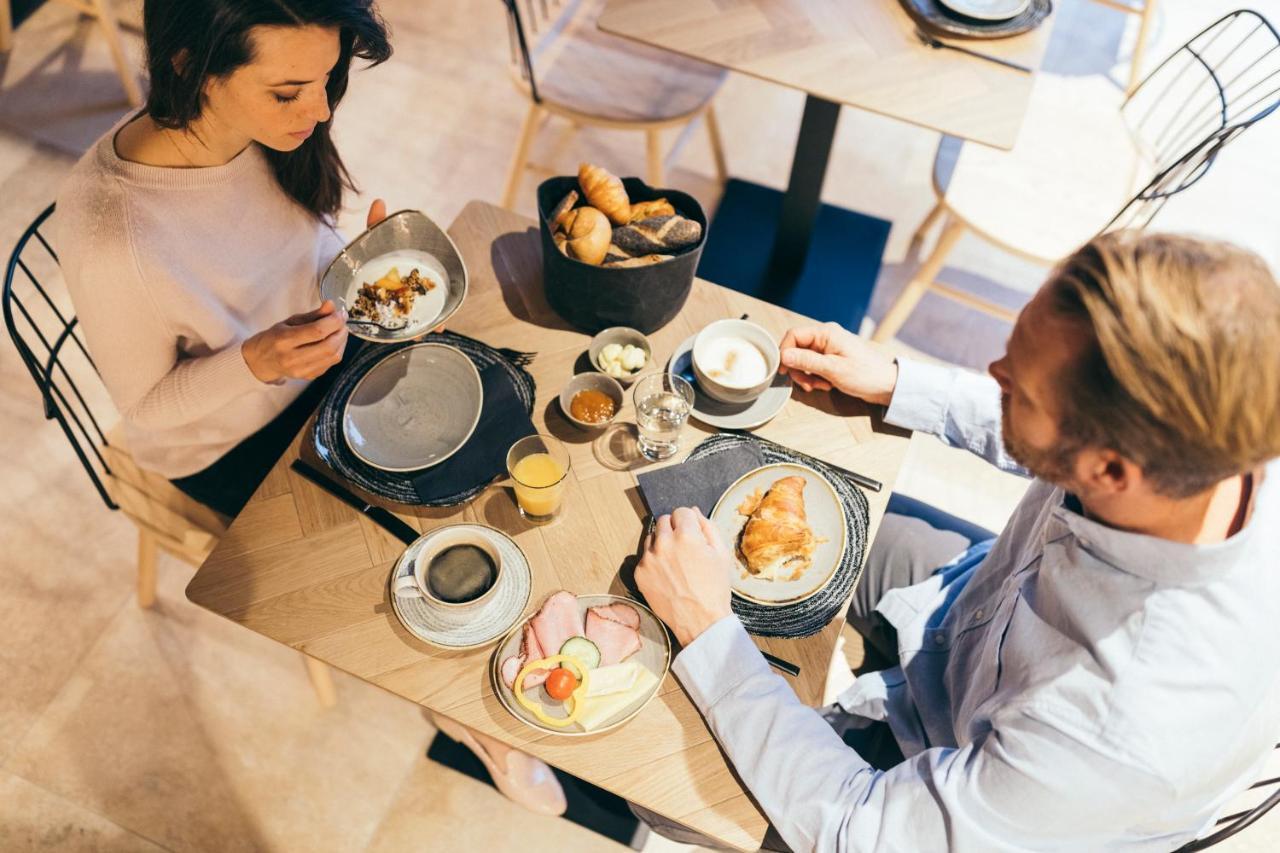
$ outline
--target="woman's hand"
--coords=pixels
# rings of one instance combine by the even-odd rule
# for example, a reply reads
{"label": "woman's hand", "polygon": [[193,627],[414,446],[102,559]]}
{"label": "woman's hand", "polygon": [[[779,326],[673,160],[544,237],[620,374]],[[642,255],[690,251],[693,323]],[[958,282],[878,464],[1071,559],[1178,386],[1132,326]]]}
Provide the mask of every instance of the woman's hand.
{"label": "woman's hand", "polygon": [[834,389],[874,404],[888,405],[896,385],[898,369],[895,359],[878,345],[853,334],[836,323],[828,323],[818,326],[799,327],[788,331],[781,342],[781,373],[788,375],[805,391]]}
{"label": "woman's hand", "polygon": [[256,378],[265,383],[273,383],[286,379],[314,379],[341,360],[347,340],[345,318],[332,301],[326,299],[316,311],[294,315],[251,337],[242,344],[241,351],[247,365]]}
{"label": "woman's hand", "polygon": [[731,614],[731,594],[730,579],[734,564],[732,555],[718,529],[697,509],[679,508],[672,515],[659,517],[635,571],[636,584],[651,608],[671,629],[682,646],[687,646],[703,632],[721,618]]}

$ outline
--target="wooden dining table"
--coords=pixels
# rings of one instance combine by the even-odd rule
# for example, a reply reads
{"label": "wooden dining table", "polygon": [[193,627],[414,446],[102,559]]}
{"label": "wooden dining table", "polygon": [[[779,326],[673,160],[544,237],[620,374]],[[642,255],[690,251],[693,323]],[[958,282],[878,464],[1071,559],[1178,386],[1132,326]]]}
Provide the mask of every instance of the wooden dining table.
{"label": "wooden dining table", "polygon": [[[766,819],[737,778],[698,712],[674,676],[666,677],[655,700],[617,730],[581,738],[563,737],[534,729],[513,717],[495,696],[488,665],[495,647],[450,652],[423,643],[400,624],[389,602],[388,577],[405,544],[289,467],[298,456],[314,460],[308,423],[271,471],[187,588],[189,600],[258,633],[545,760],[556,767],[738,849],[757,849],[767,827]],[[460,521],[488,524],[511,536],[529,559],[534,586],[527,616],[553,591],[628,594],[619,571],[642,547],[647,513],[637,490],[635,474],[679,461],[713,431],[694,421],[685,427],[678,456],[664,463],[648,463],[636,454],[631,403],[622,409],[618,423],[601,433],[578,431],[558,409],[557,394],[582,363],[589,337],[567,325],[551,310],[544,295],[539,241],[534,222],[486,203],[470,202],[449,229],[469,270],[469,293],[448,327],[492,345],[538,352],[528,369],[538,384],[533,419],[538,431],[562,438],[572,457],[562,514],[551,525],[533,526],[521,518],[510,489],[498,481],[470,503],[442,510],[396,505],[371,498],[420,531]],[[884,483],[883,491],[866,493],[871,508],[868,542],[874,536],[908,446],[908,434],[881,421],[882,410],[832,393],[796,392],[777,417],[756,431],[758,435]],[[777,336],[807,318],[699,279],[679,316],[649,337],[659,367],[682,340],[713,320],[745,314]],[[760,648],[801,666],[800,676],[787,679],[803,702],[819,706],[843,617],[804,639],[756,639]]]}
{"label": "wooden dining table", "polygon": [[[719,204],[699,273],[705,277],[819,318],[857,329],[875,283],[890,226],[888,221],[821,203],[821,193],[841,108],[846,105],[1000,149],[1012,149],[1030,100],[1035,77],[1048,45],[1051,18],[1033,31],[1010,38],[974,41],[942,39],[1027,68],[1025,72],[952,50],[925,46],[915,34],[915,25],[898,0],[610,0],[596,23],[602,31],[805,93],[806,98],[786,193],[731,179]],[[733,138],[725,144],[732,160]]]}

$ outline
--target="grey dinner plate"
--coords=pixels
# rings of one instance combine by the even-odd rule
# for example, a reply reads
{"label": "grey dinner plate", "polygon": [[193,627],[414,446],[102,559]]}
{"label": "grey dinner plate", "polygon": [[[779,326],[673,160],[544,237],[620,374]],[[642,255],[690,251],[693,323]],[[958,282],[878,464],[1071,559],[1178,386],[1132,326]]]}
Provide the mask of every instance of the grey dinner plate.
{"label": "grey dinner plate", "polygon": [[354,322],[347,324],[350,333],[366,340],[383,343],[408,340],[420,337],[447,321],[460,307],[467,293],[468,275],[461,254],[447,233],[421,211],[403,210],[391,215],[359,236],[341,251],[328,267],[320,282],[320,297],[348,307],[354,304],[360,285],[378,280],[393,266],[404,276],[415,266],[424,278],[436,285],[433,289],[417,297],[407,323],[401,328],[390,330]]}
{"label": "grey dinner plate", "polygon": [[483,391],[480,376],[471,360],[455,347],[437,343],[421,343],[398,349],[376,364],[356,383],[343,412],[343,436],[354,454],[369,465],[388,471],[409,471],[432,467],[453,455],[470,438],[478,422],[483,404]]}
{"label": "grey dinner plate", "polygon": [[683,341],[674,351],[668,363],[667,371],[682,377],[693,386],[696,395],[691,415],[707,425],[718,429],[737,430],[750,430],[762,426],[778,414],[790,399],[792,392],[792,381],[788,376],[777,375],[771,386],[753,402],[745,404],[731,404],[717,401],[700,389],[692,368],[692,351],[696,334]]}

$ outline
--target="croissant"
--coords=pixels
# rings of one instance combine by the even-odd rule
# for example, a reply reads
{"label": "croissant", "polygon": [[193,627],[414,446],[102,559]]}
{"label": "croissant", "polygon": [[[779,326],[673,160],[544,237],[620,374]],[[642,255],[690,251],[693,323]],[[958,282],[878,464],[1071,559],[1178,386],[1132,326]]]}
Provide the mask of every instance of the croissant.
{"label": "croissant", "polygon": [[601,167],[583,163],[579,168],[578,180],[587,203],[605,214],[614,225],[624,225],[631,221],[631,204],[621,179]]}
{"label": "croissant", "polygon": [[672,204],[665,198],[660,198],[655,200],[635,203],[631,205],[629,221],[631,223],[658,216],[674,216],[676,212]]}
{"label": "croissant", "polygon": [[701,239],[702,230],[699,222],[679,216],[659,216],[632,223],[616,229],[612,234],[615,244],[632,255],[667,253],[694,245]]}
{"label": "croissant", "polygon": [[807,521],[803,496],[806,480],[799,476],[788,476],[775,481],[762,498],[758,489],[738,507],[739,514],[749,516],[738,540],[738,551],[750,574],[769,580],[796,580],[811,564],[813,551],[818,541]]}
{"label": "croissant", "polygon": [[582,207],[570,211],[562,217],[562,229],[566,239],[563,250],[568,256],[592,265],[599,265],[604,259],[610,246],[612,230],[608,220],[602,212],[592,207]]}

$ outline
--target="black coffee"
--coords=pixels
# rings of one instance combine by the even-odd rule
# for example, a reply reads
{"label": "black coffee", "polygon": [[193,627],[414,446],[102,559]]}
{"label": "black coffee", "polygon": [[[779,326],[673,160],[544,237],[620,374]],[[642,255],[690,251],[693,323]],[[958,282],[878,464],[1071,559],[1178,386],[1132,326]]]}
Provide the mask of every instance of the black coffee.
{"label": "black coffee", "polygon": [[463,544],[449,547],[434,556],[428,566],[427,585],[432,595],[441,601],[449,603],[464,603],[475,600],[491,589],[496,580],[497,572],[493,559],[482,549],[474,545]]}

